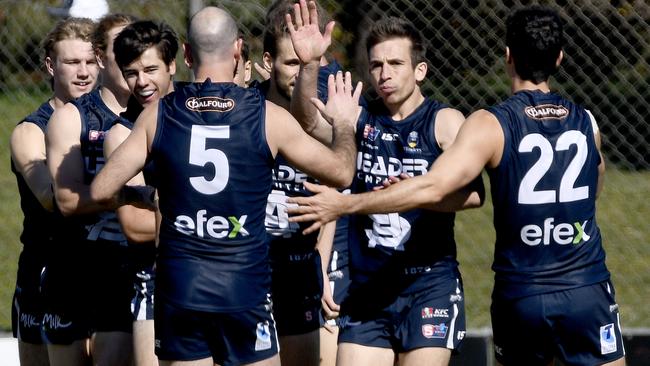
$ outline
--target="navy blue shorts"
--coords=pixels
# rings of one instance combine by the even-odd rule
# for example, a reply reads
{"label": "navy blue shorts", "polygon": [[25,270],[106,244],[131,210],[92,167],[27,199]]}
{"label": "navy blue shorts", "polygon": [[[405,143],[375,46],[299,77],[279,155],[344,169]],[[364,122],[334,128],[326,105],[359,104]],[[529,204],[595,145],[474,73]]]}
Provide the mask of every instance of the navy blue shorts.
{"label": "navy blue shorts", "polygon": [[272,314],[272,308],[269,297],[255,308],[246,311],[232,312],[206,312],[182,309],[171,304],[162,297],[158,297],[156,301],[154,326],[155,330],[155,352],[160,360],[181,361],[197,360],[212,357],[214,362],[224,366],[236,365],[256,362],[270,358],[278,353],[278,343],[274,320]]}
{"label": "navy blue shorts", "polygon": [[567,290],[509,300],[494,298],[491,309],[493,333],[496,359],[503,365],[546,365],[555,357],[567,365],[593,365],[611,362],[624,356],[624,351],[619,320],[619,311],[615,299],[614,290],[610,282],[606,281],[598,284]]}
{"label": "navy blue shorts", "polygon": [[[459,348],[466,331],[463,288],[460,276],[457,272],[458,277],[447,280],[444,287],[437,285],[436,289],[429,286],[420,290],[396,295],[379,310],[374,310],[368,307],[369,302],[382,302],[377,298],[367,294],[354,301],[356,295],[353,291],[341,307],[342,315],[340,321],[339,343],[353,343],[371,347],[390,348],[399,353],[423,347],[434,347],[455,350]],[[423,284],[432,283],[436,279],[428,274],[419,274],[414,281]]]}
{"label": "navy blue shorts", "polygon": [[25,247],[21,253],[20,257],[15,290],[12,305],[12,326],[13,336],[22,342],[34,344],[42,344],[41,325],[45,310],[44,303],[44,299],[41,289],[42,276],[45,266],[44,254],[29,248]]}
{"label": "navy blue shorts", "polygon": [[[350,284],[349,268],[348,265],[347,252],[343,253],[333,250],[331,254],[330,263],[327,271],[330,288],[332,291],[333,299],[335,303],[340,305],[346,299]],[[321,311],[320,316],[322,326],[326,323],[333,326],[338,325],[339,318],[326,320]]]}
{"label": "navy blue shorts", "polygon": [[46,269],[43,281],[43,290],[46,301],[43,329],[46,342],[54,344],[70,344],[75,341],[86,338],[96,332],[132,332],[133,316],[131,312],[131,300],[133,296],[133,274],[129,264],[129,247],[120,246],[112,242],[97,241],[95,242],[85,242],[76,248],[74,253],[58,253],[56,260],[50,261]]}
{"label": "navy blue shorts", "polygon": [[272,287],[273,311],[277,324],[278,334],[282,336],[304,334],[319,329],[320,325],[321,298],[323,290],[323,277],[320,256],[317,249],[306,253],[299,253],[287,254],[281,259],[279,255],[275,255],[271,265],[272,269]]}
{"label": "navy blue shorts", "polygon": [[154,316],[154,300],[155,278],[155,269],[152,267],[135,272],[135,278],[134,287],[135,293],[131,303],[131,311],[135,321],[147,320],[153,320]]}

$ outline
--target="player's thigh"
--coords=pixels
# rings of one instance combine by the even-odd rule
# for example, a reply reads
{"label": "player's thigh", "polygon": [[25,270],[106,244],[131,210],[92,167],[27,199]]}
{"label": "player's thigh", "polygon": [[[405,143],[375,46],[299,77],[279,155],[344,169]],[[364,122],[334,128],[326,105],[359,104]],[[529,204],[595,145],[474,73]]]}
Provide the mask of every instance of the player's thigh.
{"label": "player's thigh", "polygon": [[319,330],[317,329],[310,332],[302,334],[279,336],[280,350],[280,357],[283,366],[317,366],[319,363],[320,354],[319,347]]}
{"label": "player's thigh", "polygon": [[350,343],[343,342],[338,344],[337,359],[336,366],[394,366],[395,355],[392,349],[388,348],[373,347]]}
{"label": "player's thigh", "polygon": [[211,357],[207,357],[209,358],[204,358],[199,360],[185,361],[176,361],[160,360],[159,363],[160,366],[214,366],[213,361]]}
{"label": "player's thigh", "polygon": [[399,354],[398,361],[398,366],[446,366],[449,364],[451,356],[451,350],[437,347],[426,347],[413,350]]}
{"label": "player's thigh", "polygon": [[90,362],[89,339],[81,339],[65,345],[59,344],[48,344],[47,347],[49,361],[51,366],[85,366]]}
{"label": "player's thigh", "polygon": [[22,341],[18,341],[19,356],[20,364],[22,366],[45,366],[49,365],[48,356],[48,352],[46,344],[37,344],[27,343]]}
{"label": "player's thigh", "polygon": [[133,361],[133,341],[132,334],[124,332],[94,332],[91,338],[90,348],[94,363],[100,365],[130,365]]}
{"label": "player's thigh", "polygon": [[141,320],[133,322],[133,346],[134,366],[152,366],[157,364],[157,357],[155,356],[154,339],[154,320]]}
{"label": "player's thigh", "polygon": [[335,366],[336,364],[337,351],[338,347],[337,343],[338,335],[338,326],[330,326],[327,328],[324,326],[319,329],[320,357],[320,366]]}

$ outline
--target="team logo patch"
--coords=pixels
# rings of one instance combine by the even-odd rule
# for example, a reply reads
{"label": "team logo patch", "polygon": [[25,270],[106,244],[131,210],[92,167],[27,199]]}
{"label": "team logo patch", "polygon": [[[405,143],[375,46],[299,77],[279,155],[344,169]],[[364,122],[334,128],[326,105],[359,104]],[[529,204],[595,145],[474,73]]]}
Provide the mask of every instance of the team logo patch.
{"label": "team logo patch", "polygon": [[375,127],[368,124],[367,123],[364,127],[363,135],[364,139],[367,139],[374,142],[380,133],[380,130],[375,128]]}
{"label": "team logo patch", "polygon": [[614,324],[612,323],[600,327],[600,339],[601,353],[602,355],[613,353],[617,351],[617,344]]}
{"label": "team logo patch", "polygon": [[429,307],[424,307],[426,308],[422,308],[421,315],[422,319],[428,319],[433,318],[433,308]]}
{"label": "team logo patch", "polygon": [[524,111],[527,116],[533,119],[543,120],[546,119],[561,119],[566,118],[569,114],[569,110],[565,106],[559,105],[543,104],[545,105],[533,106],[529,106],[525,107]]}
{"label": "team logo patch", "polygon": [[270,349],[272,347],[271,336],[268,320],[264,322],[257,323],[256,336],[257,336],[255,344],[255,351],[259,351],[266,350]]}
{"label": "team logo patch", "polygon": [[231,110],[234,108],[235,104],[234,100],[230,99],[226,99],[217,97],[192,97],[187,99],[185,103],[186,108],[193,111],[202,112],[226,112]]}
{"label": "team logo patch", "polygon": [[416,148],[418,144],[419,141],[419,137],[418,132],[414,131],[411,131],[408,136],[407,141],[409,147],[412,148]]}
{"label": "team logo patch", "polygon": [[445,338],[447,334],[449,327],[443,323],[438,325],[430,324],[426,324],[422,325],[422,333],[425,338]]}
{"label": "team logo patch", "polygon": [[102,141],[104,138],[105,132],[103,131],[94,130],[90,130],[88,134],[89,141],[93,142],[96,141]]}

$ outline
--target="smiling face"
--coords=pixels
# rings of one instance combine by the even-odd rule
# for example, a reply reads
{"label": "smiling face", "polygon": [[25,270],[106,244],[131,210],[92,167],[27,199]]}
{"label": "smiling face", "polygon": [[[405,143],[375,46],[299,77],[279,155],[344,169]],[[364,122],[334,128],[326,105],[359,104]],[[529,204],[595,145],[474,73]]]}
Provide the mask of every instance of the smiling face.
{"label": "smiling face", "polygon": [[144,107],[155,102],[161,97],[165,95],[169,92],[172,81],[172,77],[175,73],[176,69],[174,60],[171,64],[166,65],[162,59],[159,52],[156,47],[152,46],[145,51],[135,60],[130,64],[123,68],[123,75],[130,91],[139,103]]}
{"label": "smiling face", "polygon": [[420,63],[414,66],[411,57],[411,42],[408,38],[402,37],[395,37],[378,43],[371,47],[369,51],[369,69],[372,84],[386,106],[390,108],[399,106],[416,94],[417,83],[423,80],[426,73],[426,63]]}
{"label": "smiling face", "polygon": [[99,70],[96,57],[91,42],[85,41],[78,39],[67,39],[57,42],[54,46],[53,51],[51,56],[46,58],[46,64],[48,71],[52,76],[55,96],[63,101],[69,101],[91,91],[94,87],[97,81]]}

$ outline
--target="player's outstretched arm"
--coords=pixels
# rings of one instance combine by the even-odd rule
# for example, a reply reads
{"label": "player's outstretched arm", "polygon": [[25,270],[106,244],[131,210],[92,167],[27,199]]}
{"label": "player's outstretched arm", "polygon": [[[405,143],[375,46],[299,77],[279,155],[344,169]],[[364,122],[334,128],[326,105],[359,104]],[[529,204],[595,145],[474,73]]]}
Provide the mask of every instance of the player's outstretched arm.
{"label": "player's outstretched arm", "polygon": [[344,78],[342,73],[338,73],[336,77],[330,75],[329,82],[329,97],[327,105],[323,105],[321,101],[315,98],[311,99],[323,115],[331,119],[334,135],[331,148],[323,145],[305,133],[294,118],[285,110],[267,101],[266,136],[272,152],[282,154],[290,163],[309,175],[328,185],[341,188],[346,187],[351,183],[354,174],[356,154],[356,145],[353,126],[356,122],[358,114],[358,102],[360,95],[360,83],[356,90],[352,88],[350,72]]}
{"label": "player's outstretched arm", "polygon": [[314,1],[301,0],[299,4],[294,4],[294,15],[293,20],[290,14],[286,14],[286,20],[292,44],[300,62],[300,70],[291,100],[291,112],[296,118],[306,132],[324,144],[329,144],[332,139],[332,127],[319,117],[318,111],[310,100],[317,97],[318,74],[321,60],[331,43],[331,36],[335,24],[333,21],[327,24],[324,33],[320,32],[317,7]]}
{"label": "player's outstretched arm", "polygon": [[400,181],[384,189],[360,194],[343,195],[326,187],[305,183],[306,188],[317,194],[310,197],[291,197],[288,202],[300,204],[299,208],[290,208],[286,211],[291,215],[290,220],[296,222],[315,221],[304,233],[312,232],[324,224],[344,215],[402,212],[415,208],[436,209],[447,196],[467,185],[479,175],[485,166],[494,167],[499,163],[503,149],[503,133],[495,117],[487,111],[478,111],[471,115],[460,129],[456,141],[436,161],[428,173],[423,175]]}
{"label": "player's outstretched arm", "polygon": [[92,199],[106,209],[114,209],[125,204],[133,204],[145,208],[153,208],[153,188],[144,186],[133,187],[124,185],[139,173],[144,167],[155,131],[157,118],[158,104],[152,104],[143,111],[138,118],[132,131],[123,143],[112,153],[110,158],[91,184],[90,191]]}
{"label": "player's outstretched arm", "polygon": [[26,121],[15,127],[10,138],[11,158],[16,170],[23,178],[31,191],[44,209],[52,212],[54,196],[52,188],[52,179],[48,170],[46,159],[46,152],[45,137],[43,132],[40,127],[33,123]]}
{"label": "player's outstretched arm", "polygon": [[[116,213],[124,234],[131,243],[144,243],[154,241],[156,232],[155,212],[151,210],[139,208],[131,205],[124,205],[116,208]],[[124,126],[118,123],[113,126],[109,131],[104,142],[104,155],[107,161],[114,152],[129,135],[131,130]],[[145,180],[142,171],[126,183],[128,186],[145,186]]]}

